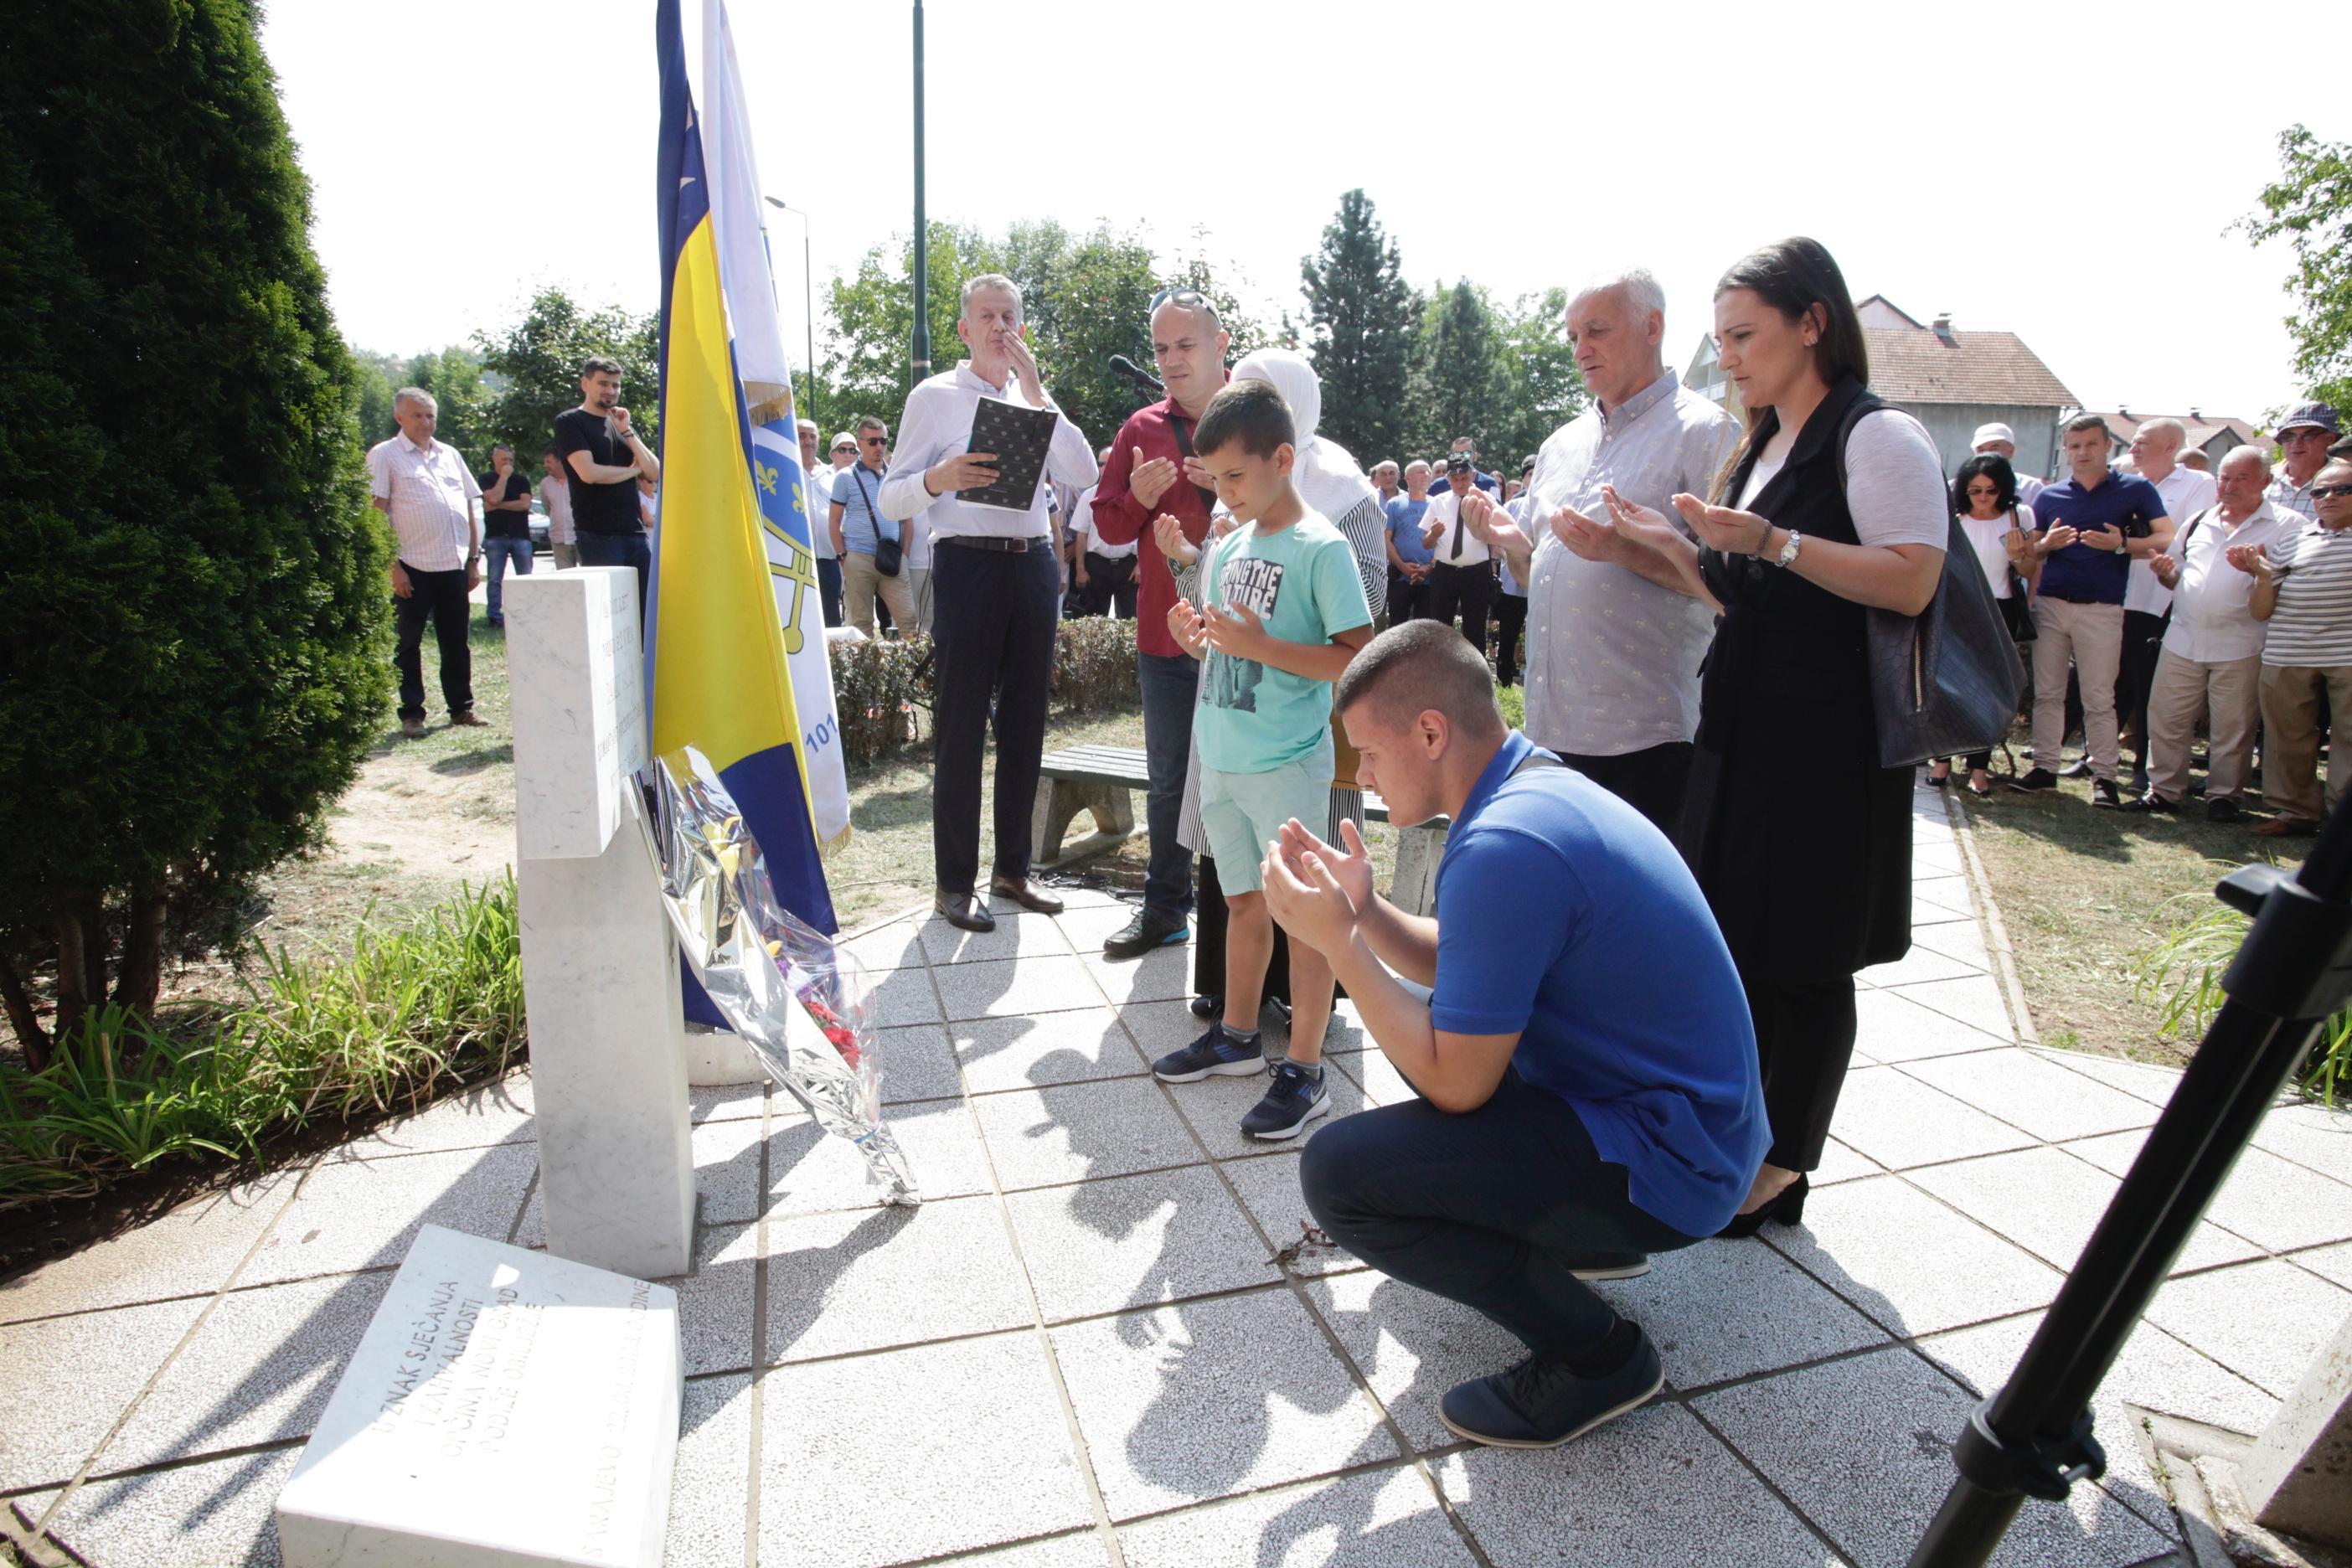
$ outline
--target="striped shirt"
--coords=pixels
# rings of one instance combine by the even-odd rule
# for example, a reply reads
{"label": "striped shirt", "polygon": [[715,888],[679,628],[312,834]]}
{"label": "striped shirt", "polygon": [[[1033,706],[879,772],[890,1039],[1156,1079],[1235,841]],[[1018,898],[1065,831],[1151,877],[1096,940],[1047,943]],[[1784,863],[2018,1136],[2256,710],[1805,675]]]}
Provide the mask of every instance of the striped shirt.
{"label": "striped shirt", "polygon": [[2352,665],[2352,529],[2329,530],[2296,514],[2284,513],[2283,537],[2267,551],[2273,563],[2288,573],[2280,584],[2263,652],[2263,664],[2273,667],[2326,668]]}
{"label": "striped shirt", "polygon": [[396,557],[404,567],[436,573],[464,568],[474,546],[474,509],[481,495],[478,484],[453,447],[436,440],[421,448],[404,433],[373,446],[367,454],[372,495],[387,502],[386,513],[397,543]]}

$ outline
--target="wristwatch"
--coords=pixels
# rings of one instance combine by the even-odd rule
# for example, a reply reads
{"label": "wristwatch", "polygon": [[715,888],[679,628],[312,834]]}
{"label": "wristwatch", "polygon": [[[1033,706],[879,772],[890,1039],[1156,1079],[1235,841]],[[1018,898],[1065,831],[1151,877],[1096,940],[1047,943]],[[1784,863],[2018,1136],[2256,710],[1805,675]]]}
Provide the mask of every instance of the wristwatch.
{"label": "wristwatch", "polygon": [[1771,559],[1770,563],[1784,570],[1790,567],[1797,561],[1801,550],[1802,536],[1799,531],[1789,530],[1783,547]]}

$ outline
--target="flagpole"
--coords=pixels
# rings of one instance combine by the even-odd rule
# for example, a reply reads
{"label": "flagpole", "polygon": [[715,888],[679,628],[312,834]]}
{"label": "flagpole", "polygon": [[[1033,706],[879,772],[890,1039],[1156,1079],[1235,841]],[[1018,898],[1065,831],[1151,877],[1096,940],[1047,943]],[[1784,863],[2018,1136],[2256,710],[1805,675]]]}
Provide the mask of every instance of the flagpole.
{"label": "flagpole", "polygon": [[911,383],[920,383],[930,374],[930,344],[928,320],[927,225],[925,213],[924,22],[922,0],[913,0],[914,229],[912,282],[914,319],[911,349]]}

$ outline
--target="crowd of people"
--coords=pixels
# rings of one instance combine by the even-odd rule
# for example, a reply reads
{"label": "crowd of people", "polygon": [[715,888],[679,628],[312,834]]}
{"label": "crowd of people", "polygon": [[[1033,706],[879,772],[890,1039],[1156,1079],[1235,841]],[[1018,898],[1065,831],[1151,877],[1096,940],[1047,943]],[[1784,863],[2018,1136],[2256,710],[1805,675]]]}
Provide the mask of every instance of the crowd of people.
{"label": "crowd of people", "polygon": [[[2034,662],[2034,763],[2018,788],[2053,784],[2074,677],[2096,803],[2116,805],[2118,714],[2141,736],[2146,810],[2179,809],[2198,718],[2212,730],[2208,814],[2239,800],[2259,711],[2274,832],[2301,831],[2320,815],[2311,774],[2319,723],[2352,696],[2352,468],[2333,409],[2305,404],[2282,425],[2282,468],[2251,447],[2197,474],[2168,421],[2142,426],[2125,473],[2095,416],[2066,426],[2067,476],[2045,486],[2014,471],[2012,433],[1991,426],[1952,479],[1920,422],[1871,395],[1865,334],[1835,260],[1804,238],[1766,246],[1725,271],[1712,298],[1714,338],[1745,422],[1683,385],[1664,362],[1665,299],[1649,271],[1628,268],[1579,289],[1565,323],[1591,402],[1507,476],[1484,472],[1466,436],[1438,460],[1360,462],[1319,431],[1316,374],[1296,353],[1261,350],[1234,364],[1214,303],[1192,290],[1161,290],[1144,322],[1166,392],[1097,446],[1057,408],[1027,342],[1019,286],[994,274],[964,284],[957,331],[970,356],[914,387],[897,425],[863,417],[818,460],[816,426],[800,428],[828,622],[921,627],[937,644],[932,815],[936,912],[959,929],[992,931],[996,904],[1056,913],[1060,899],[1032,876],[1032,826],[1057,624],[1075,606],[1134,616],[1147,771],[1148,873],[1133,918],[1103,948],[1113,963],[1192,942],[1199,1037],[1151,1064],[1163,1083],[1273,1074],[1241,1130],[1268,1142],[1294,1138],[1330,1108],[1320,1049],[1339,986],[1418,1099],[1342,1119],[1308,1142],[1300,1180],[1322,1227],[1376,1268],[1475,1308],[1524,1342],[1525,1359],[1445,1396],[1447,1426],[1485,1444],[1549,1447],[1641,1405],[1663,1385],[1657,1349],[1590,1285],[1646,1273],[1652,1255],[1800,1220],[1856,1039],[1855,974],[1909,950],[1913,769],[1881,764],[1864,625],[1872,610],[1920,615],[1950,570],[1983,570]],[[481,483],[436,445],[428,399],[403,403],[402,435],[370,453],[377,497],[401,542],[403,715],[423,712],[415,639],[476,579],[478,497],[515,510],[510,452]],[[593,361],[547,461],[582,562],[644,565],[633,484],[659,474]],[[1400,824],[1450,821],[1431,919],[1379,897],[1362,837],[1366,791]],[[999,454],[969,448],[984,399],[1055,413],[1042,477],[1024,505],[1001,503]],[[994,737],[994,812],[982,884],[982,779]],[[1277,1061],[1260,1031],[1267,1002],[1287,1007],[1288,1040]],[[1522,681],[1523,731],[1503,722],[1497,679]],[[1965,787],[1990,789],[1989,756],[1961,758]],[[472,707],[448,661],[443,683],[453,714]],[[1976,559],[1946,562],[1956,514]]]}

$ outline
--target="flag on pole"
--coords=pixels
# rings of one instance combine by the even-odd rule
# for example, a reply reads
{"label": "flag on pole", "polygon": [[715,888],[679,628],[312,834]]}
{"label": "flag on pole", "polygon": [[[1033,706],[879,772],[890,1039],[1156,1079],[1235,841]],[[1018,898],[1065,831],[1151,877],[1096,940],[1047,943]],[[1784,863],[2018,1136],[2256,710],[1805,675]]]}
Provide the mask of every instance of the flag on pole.
{"label": "flag on pole", "polygon": [[[818,853],[802,729],[762,541],[768,526],[755,492],[751,426],[730,343],[711,198],[680,26],[679,0],[659,0],[656,29],[662,91],[657,195],[662,268],[661,367],[663,472],[646,637],[651,750],[657,756],[690,745],[707,757],[763,850],[779,900],[789,911],[824,934],[838,930]],[[688,1016],[713,1024],[723,1022],[697,986],[688,994]]]}
{"label": "flag on pole", "polygon": [[721,289],[727,304],[737,372],[743,384],[751,434],[750,460],[763,525],[761,536],[801,726],[802,757],[818,841],[828,847],[845,839],[850,825],[845,764],[819,599],[814,531],[825,524],[830,497],[808,494],[801,462],[790,368],[784,351],[749,114],[723,0],[703,0],[700,130]]}

